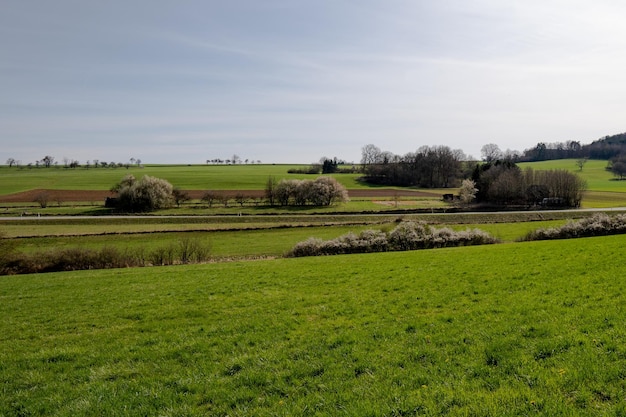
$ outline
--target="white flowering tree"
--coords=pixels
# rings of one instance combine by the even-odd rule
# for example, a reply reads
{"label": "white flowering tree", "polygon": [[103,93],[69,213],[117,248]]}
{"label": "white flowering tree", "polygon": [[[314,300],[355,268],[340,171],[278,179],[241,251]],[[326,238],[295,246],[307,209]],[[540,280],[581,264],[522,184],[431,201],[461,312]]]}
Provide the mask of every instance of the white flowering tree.
{"label": "white flowering tree", "polygon": [[462,182],[459,192],[459,197],[462,204],[466,206],[470,205],[474,200],[478,191],[476,184],[473,180],[469,179],[464,179]]}

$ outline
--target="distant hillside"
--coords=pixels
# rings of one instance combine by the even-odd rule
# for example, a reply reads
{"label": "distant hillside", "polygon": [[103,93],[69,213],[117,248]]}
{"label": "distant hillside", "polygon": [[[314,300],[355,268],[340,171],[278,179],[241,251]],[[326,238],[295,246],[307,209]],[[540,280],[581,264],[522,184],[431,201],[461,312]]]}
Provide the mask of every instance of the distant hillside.
{"label": "distant hillside", "polygon": [[583,145],[577,141],[571,141],[551,143],[542,142],[538,143],[535,147],[525,150],[520,158],[521,161],[529,162],[547,160],[574,158],[584,158],[610,160],[616,158],[621,155],[626,155],[626,133],[619,133],[598,139],[589,144]]}
{"label": "distant hillside", "polygon": [[595,159],[612,159],[622,154],[626,154],[626,132],[614,135],[608,136],[597,140],[588,145],[583,146],[583,152],[586,152],[583,156]]}
{"label": "distant hillside", "polygon": [[605,142],[603,143],[610,144],[626,144],[626,133],[621,133],[614,135],[605,137],[593,142],[594,143]]}

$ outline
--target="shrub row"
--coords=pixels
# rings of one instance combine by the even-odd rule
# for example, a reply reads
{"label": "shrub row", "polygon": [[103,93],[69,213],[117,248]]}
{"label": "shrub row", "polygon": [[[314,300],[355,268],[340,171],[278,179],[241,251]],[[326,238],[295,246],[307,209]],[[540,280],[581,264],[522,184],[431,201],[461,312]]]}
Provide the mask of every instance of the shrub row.
{"label": "shrub row", "polygon": [[312,256],[393,251],[400,251],[435,248],[487,244],[496,243],[496,239],[484,231],[477,229],[470,229],[458,232],[448,228],[434,228],[420,222],[402,222],[388,233],[376,230],[366,230],[359,234],[349,233],[334,239],[325,241],[317,238],[310,238],[295,245],[285,256],[292,257]]}
{"label": "shrub row", "polygon": [[148,251],[143,248],[124,251],[112,246],[106,246],[98,250],[83,248],[70,248],[58,249],[36,254],[27,254],[18,252],[8,245],[0,245],[0,275],[8,275],[34,273],[116,268],[171,265],[176,264],[199,263],[209,259],[209,248],[207,244],[194,239],[183,238],[177,242]]}
{"label": "shrub row", "polygon": [[575,221],[571,221],[560,227],[538,229],[527,234],[523,240],[528,241],[539,240],[562,239],[585,237],[602,236],[626,233],[626,214],[620,214],[613,217],[603,213],[597,213],[590,217]]}

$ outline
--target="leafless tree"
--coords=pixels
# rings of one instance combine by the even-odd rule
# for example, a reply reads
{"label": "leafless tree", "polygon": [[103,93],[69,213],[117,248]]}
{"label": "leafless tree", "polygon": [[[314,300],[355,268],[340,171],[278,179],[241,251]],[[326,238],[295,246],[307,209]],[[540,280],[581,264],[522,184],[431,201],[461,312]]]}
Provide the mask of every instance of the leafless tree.
{"label": "leafless tree", "polygon": [[38,194],[37,195],[34,201],[38,203],[39,204],[41,208],[46,208],[48,204],[50,196],[47,192],[42,192]]}
{"label": "leafless tree", "polygon": [[209,208],[211,208],[214,202],[218,199],[219,195],[216,193],[212,191],[206,191],[203,195],[201,199],[201,201],[202,201],[206,202]]}
{"label": "leafless tree", "polygon": [[485,144],[481,149],[481,154],[484,161],[488,162],[492,162],[501,159],[503,155],[498,145],[493,143]]}
{"label": "leafless tree", "polygon": [[181,204],[191,199],[190,195],[185,191],[177,187],[174,187],[172,191],[172,196],[177,207],[180,207]]}

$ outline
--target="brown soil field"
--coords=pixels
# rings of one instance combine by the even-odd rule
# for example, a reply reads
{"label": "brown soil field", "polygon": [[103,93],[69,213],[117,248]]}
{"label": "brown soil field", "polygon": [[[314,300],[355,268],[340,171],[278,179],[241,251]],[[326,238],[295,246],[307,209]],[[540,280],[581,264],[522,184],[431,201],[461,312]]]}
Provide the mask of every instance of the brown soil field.
{"label": "brown soil field", "polygon": [[[41,196],[45,195],[49,202],[93,202],[103,201],[108,197],[114,197],[114,194],[109,191],[99,190],[56,190],[36,189],[23,192],[5,195],[0,196],[0,203],[18,203],[33,202]],[[388,189],[381,188],[377,189],[356,189],[348,190],[350,198],[380,198],[405,197],[440,198],[440,194],[421,191]],[[265,195],[263,190],[216,190],[216,194],[233,197],[239,194],[256,198],[261,198]],[[187,192],[192,199],[200,199],[206,191],[200,190],[188,190]]]}

